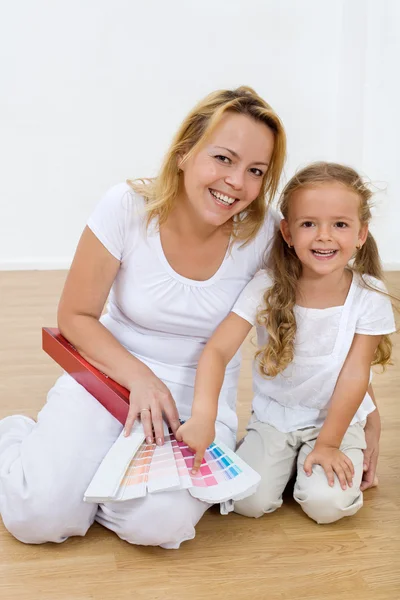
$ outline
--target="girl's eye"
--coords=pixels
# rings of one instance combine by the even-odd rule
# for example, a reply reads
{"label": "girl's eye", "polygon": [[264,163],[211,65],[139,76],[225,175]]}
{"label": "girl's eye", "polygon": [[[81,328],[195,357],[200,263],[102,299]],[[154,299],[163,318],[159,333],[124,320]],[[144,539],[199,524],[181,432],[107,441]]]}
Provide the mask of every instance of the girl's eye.
{"label": "girl's eye", "polygon": [[305,221],[307,222],[303,222],[301,226],[307,228],[313,227],[313,223],[310,221]]}
{"label": "girl's eye", "polygon": [[231,163],[231,159],[225,156],[221,155],[216,155],[215,158],[219,161],[225,164],[229,164]]}
{"label": "girl's eye", "polygon": [[251,168],[250,171],[255,175],[258,177],[261,177],[265,174],[260,169],[256,168]]}
{"label": "girl's eye", "polygon": [[334,225],[338,228],[347,228],[347,224],[344,222],[338,222]]}

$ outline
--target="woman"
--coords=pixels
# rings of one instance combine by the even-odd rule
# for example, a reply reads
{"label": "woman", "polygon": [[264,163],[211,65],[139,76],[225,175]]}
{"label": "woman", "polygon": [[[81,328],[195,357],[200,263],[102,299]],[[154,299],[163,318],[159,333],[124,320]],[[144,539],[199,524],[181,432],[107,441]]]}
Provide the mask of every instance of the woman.
{"label": "woman", "polygon": [[[214,329],[227,315],[241,291],[259,268],[274,230],[274,217],[266,212],[266,203],[276,192],[285,157],[285,134],[277,114],[252,89],[243,87],[233,91],[218,91],[205,98],[186,118],[171,145],[157,179],[149,182],[122,184],[111,189],[97,207],[84,230],[59,305],[58,319],[60,330],[89,362],[130,390],[130,407],[126,427],[128,434],[135,418],[140,417],[148,439],[154,429],[157,443],[162,443],[162,413],[176,432],[179,420],[190,417],[195,372],[201,351]],[[186,490],[162,493],[123,503],[85,504],[82,496],[105,454],[121,432],[121,425],[87,392],[67,375],[63,375],[49,392],[46,405],[39,414],[37,423],[19,414],[0,421],[0,510],[5,527],[18,539],[27,543],[60,542],[72,535],[84,535],[94,519],[130,543],[175,548],[195,535],[194,527],[209,506],[193,498]],[[240,361],[237,355],[228,367],[220,398],[216,427],[217,436],[234,448],[236,429],[235,400]],[[108,314],[99,317],[111,289]]]}

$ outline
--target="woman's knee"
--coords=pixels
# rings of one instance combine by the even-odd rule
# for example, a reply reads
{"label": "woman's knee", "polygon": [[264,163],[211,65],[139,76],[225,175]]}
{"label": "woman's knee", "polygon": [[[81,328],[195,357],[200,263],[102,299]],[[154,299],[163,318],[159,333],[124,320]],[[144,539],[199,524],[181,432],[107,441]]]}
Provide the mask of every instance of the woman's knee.
{"label": "woman's knee", "polygon": [[144,498],[125,503],[125,507],[120,505],[110,504],[100,505],[96,519],[99,523],[112,530],[123,540],[135,545],[142,545],[159,546],[169,549],[179,548],[180,544],[195,537],[195,527],[209,505],[194,498],[185,490],[155,494],[149,494]]}
{"label": "woman's knee", "polygon": [[2,508],[1,514],[5,528],[19,541],[29,544],[39,544],[49,542],[61,543],[71,536],[84,536],[94,520],[97,506],[83,503],[79,506],[66,505],[65,500],[62,506],[55,504],[48,499],[35,497],[35,499],[28,499],[22,503],[20,499],[17,506],[12,507],[8,510]]}

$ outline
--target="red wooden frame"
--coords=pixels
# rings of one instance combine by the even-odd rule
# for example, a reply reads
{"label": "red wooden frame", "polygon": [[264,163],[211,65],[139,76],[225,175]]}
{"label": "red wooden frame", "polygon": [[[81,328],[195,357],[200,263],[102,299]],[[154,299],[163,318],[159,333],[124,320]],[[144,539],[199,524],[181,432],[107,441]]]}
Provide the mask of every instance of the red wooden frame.
{"label": "red wooden frame", "polygon": [[90,393],[117,419],[124,425],[128,414],[129,404],[129,391],[125,388],[104,374],[85,360],[77,351],[61,334],[57,328],[50,328],[44,327],[42,330],[42,347],[45,352]]}

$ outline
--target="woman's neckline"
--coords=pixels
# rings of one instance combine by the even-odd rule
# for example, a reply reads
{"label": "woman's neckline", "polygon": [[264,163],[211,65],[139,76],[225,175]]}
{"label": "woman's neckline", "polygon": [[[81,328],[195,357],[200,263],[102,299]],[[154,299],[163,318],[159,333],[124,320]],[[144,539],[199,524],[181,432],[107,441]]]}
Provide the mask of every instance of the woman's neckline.
{"label": "woman's neckline", "polygon": [[232,252],[232,235],[230,238],[223,258],[219,266],[215,272],[210,278],[203,280],[192,279],[184,276],[179,273],[172,267],[167,258],[164,251],[161,239],[159,228],[157,224],[153,229],[153,237],[158,255],[167,272],[175,279],[186,285],[194,287],[206,287],[211,285],[220,278],[227,265],[227,262]]}

